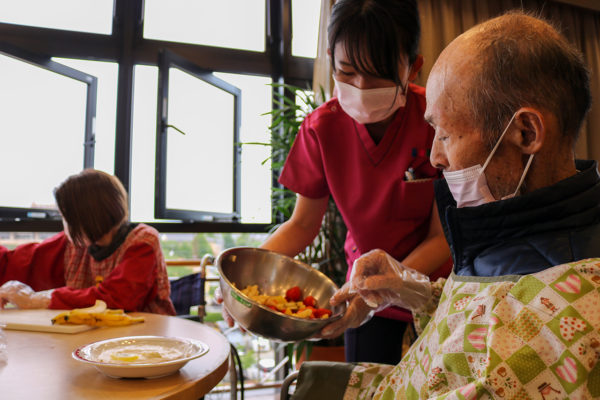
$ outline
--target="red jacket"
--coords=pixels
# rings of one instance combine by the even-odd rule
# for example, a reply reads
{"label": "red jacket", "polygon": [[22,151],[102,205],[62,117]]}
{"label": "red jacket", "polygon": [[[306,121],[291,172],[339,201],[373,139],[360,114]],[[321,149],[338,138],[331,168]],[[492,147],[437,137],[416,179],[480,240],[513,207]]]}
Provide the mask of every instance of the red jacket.
{"label": "red jacket", "polygon": [[29,285],[36,291],[54,288],[49,309],[67,309],[87,307],[93,305],[96,299],[104,300],[109,308],[174,315],[175,311],[169,296],[170,290],[164,258],[161,250],[157,231],[149,226],[139,223],[127,236],[124,242],[109,257],[97,262],[88,252],[86,248],[75,246],[62,232],[40,243],[23,244],[12,251],[0,246],[0,285],[9,280],[17,280]]}

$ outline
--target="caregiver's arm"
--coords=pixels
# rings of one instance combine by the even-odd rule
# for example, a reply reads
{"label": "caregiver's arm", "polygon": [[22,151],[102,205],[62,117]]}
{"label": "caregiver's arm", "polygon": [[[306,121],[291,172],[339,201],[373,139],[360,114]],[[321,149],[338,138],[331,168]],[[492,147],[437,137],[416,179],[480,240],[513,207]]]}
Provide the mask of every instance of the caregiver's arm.
{"label": "caregiver's arm", "polygon": [[434,199],[429,225],[429,230],[426,237],[407,257],[402,260],[402,264],[424,274],[429,275],[436,271],[441,265],[449,259],[450,255],[450,250],[444,234],[437,210],[437,205]]}
{"label": "caregiver's arm", "polygon": [[314,239],[318,233],[321,226],[323,217],[327,208],[329,196],[316,199],[312,199],[298,194],[293,213],[289,220],[282,224],[260,247],[282,254],[293,257],[305,249]]}
{"label": "caregiver's arm", "polygon": [[[289,220],[282,224],[260,247],[278,253],[293,257],[305,249],[314,239],[318,233],[321,226],[323,217],[328,205],[329,196],[317,199],[312,199],[298,194],[293,213]],[[230,327],[234,326],[234,322],[225,306],[223,306],[222,313],[224,319]],[[222,303],[222,295],[219,289],[215,295],[217,302]]]}

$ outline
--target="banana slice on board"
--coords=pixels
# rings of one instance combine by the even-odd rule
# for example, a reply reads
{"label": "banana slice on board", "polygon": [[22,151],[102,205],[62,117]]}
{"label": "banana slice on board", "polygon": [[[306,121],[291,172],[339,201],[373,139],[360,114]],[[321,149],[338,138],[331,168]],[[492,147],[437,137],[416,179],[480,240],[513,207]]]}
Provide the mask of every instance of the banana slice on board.
{"label": "banana slice on board", "polygon": [[57,315],[51,320],[53,324],[84,324],[92,326],[121,326],[145,321],[143,317],[133,317],[127,314],[121,309],[108,309],[106,303],[101,300],[96,300],[95,304],[90,307],[70,310]]}

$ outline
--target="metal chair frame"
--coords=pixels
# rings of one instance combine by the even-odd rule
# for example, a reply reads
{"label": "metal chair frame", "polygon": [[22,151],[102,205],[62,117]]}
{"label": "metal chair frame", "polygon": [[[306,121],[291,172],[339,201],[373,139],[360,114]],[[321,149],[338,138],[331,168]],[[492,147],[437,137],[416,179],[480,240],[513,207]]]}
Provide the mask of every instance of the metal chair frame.
{"label": "metal chair frame", "polygon": [[287,376],[282,383],[280,394],[280,400],[289,400],[291,396],[290,397],[289,390],[290,386],[297,380],[299,372],[298,371],[294,371]]}
{"label": "metal chair frame", "polygon": [[[206,315],[205,306],[205,299],[204,295],[205,291],[206,275],[206,266],[214,264],[214,256],[207,254],[200,261],[196,260],[174,261],[167,261],[167,265],[172,266],[179,266],[200,265],[200,271],[196,273],[198,278],[202,280],[201,288],[202,292],[202,304],[191,304],[194,301],[191,301],[189,306],[198,306],[198,316],[186,314],[177,315],[180,317],[197,321],[201,323]],[[231,400],[236,400],[237,396],[238,372],[236,366],[236,362],[239,358],[236,349],[232,346],[229,358],[229,366],[230,388]],[[241,363],[238,362],[240,378],[240,381],[243,382],[243,372],[241,368]]]}

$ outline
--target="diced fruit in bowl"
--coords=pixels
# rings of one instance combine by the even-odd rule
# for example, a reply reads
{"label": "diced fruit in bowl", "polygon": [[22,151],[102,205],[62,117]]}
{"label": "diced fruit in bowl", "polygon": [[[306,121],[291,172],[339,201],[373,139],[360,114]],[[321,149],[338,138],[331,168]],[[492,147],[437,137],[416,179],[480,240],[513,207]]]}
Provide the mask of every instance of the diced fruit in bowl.
{"label": "diced fruit in bowl", "polygon": [[[220,253],[215,262],[220,276],[219,284],[223,295],[223,302],[229,313],[242,328],[251,333],[276,341],[289,342],[304,340],[314,337],[327,325],[341,318],[346,309],[345,303],[330,307],[329,300],[338,288],[333,281],[317,269],[296,259],[261,248],[237,247],[228,249]],[[239,290],[255,285],[255,295],[263,299],[264,304]],[[318,306],[331,308],[333,313],[319,312],[330,316],[324,318],[314,318]],[[309,295],[315,298],[315,306],[305,305],[304,300],[310,304]],[[286,300],[286,292],[295,286],[299,289],[290,291]],[[304,317],[297,318],[299,310]],[[313,314],[313,318],[308,317],[309,312]]]}
{"label": "diced fruit in bowl", "polygon": [[308,296],[302,300],[302,290],[297,286],[292,287],[286,291],[285,297],[281,296],[271,296],[259,293],[258,285],[249,285],[244,289],[241,292],[256,302],[269,308],[274,311],[299,318],[316,319],[326,319],[332,314],[331,310],[323,308],[317,308],[316,299],[312,296]]}

